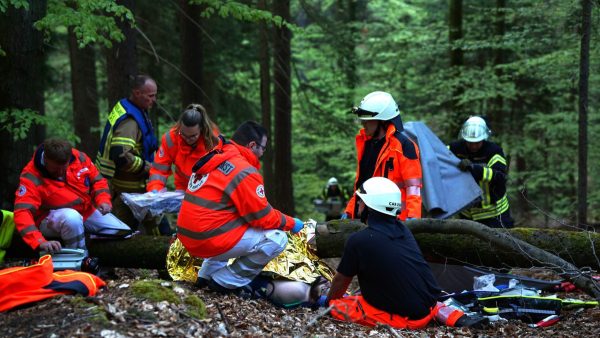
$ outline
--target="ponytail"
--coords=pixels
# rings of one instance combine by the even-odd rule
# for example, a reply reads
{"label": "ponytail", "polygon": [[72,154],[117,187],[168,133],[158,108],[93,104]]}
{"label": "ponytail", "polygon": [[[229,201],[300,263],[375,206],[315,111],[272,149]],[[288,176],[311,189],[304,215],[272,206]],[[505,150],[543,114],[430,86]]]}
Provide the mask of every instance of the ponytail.
{"label": "ponytail", "polygon": [[206,110],[202,105],[193,103],[188,105],[181,115],[179,120],[176,125],[176,131],[180,133],[181,126],[192,127],[198,125],[200,130],[200,137],[204,144],[206,151],[209,151],[217,144],[218,140],[214,135],[215,124],[210,119]]}

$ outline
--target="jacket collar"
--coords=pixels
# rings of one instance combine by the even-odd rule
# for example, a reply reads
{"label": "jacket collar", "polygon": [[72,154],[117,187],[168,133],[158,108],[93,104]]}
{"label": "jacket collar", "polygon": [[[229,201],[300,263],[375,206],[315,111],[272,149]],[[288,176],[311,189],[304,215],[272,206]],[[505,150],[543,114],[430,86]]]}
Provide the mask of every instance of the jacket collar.
{"label": "jacket collar", "polygon": [[240,155],[249,162],[250,165],[254,166],[257,170],[260,169],[260,162],[254,153],[248,148],[240,145],[232,141],[225,141],[221,139],[216,147],[198,160],[192,169],[192,172],[202,175],[209,173],[217,168],[221,164],[237,155]]}
{"label": "jacket collar", "polygon": [[[33,156],[33,160],[35,168],[41,173],[43,177],[52,179],[56,179],[52,177],[51,177],[44,164],[44,149],[43,144],[40,144],[37,148]],[[74,150],[72,150],[71,159],[70,157],[69,163],[71,164],[75,159],[75,155],[73,154]]]}

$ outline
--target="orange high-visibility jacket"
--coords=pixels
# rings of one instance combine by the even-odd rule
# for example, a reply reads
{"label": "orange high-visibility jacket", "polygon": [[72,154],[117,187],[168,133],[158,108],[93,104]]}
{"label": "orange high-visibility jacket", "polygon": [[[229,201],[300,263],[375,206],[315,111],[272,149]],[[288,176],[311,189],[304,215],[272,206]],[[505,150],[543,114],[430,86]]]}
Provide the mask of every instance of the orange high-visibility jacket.
{"label": "orange high-visibility jacket", "polygon": [[21,173],[19,187],[16,192],[16,196],[14,208],[14,219],[16,228],[28,245],[35,249],[42,243],[46,241],[38,227],[42,220],[48,215],[50,210],[64,208],[71,208],[79,212],[85,221],[94,212],[95,206],[104,203],[111,204],[111,197],[107,182],[99,172],[86,154],[72,148],[72,156],[66,172],[66,178],[64,182],[50,177],[42,163],[43,151],[43,146],[39,146],[32,159],[24,168]]}
{"label": "orange high-visibility jacket", "polygon": [[158,190],[165,188],[168,177],[172,174],[171,165],[175,165],[174,183],[177,190],[185,190],[187,185],[194,165],[200,158],[206,154],[206,150],[201,136],[196,147],[192,147],[186,143],[184,139],[178,133],[174,127],[162,136],[161,145],[155,154],[153,163],[149,173],[149,179],[147,185],[147,191]]}
{"label": "orange high-visibility jacket", "polygon": [[16,267],[0,270],[0,313],[18,306],[65,294],[71,294],[78,293],[84,296],[95,296],[98,290],[102,287],[106,285],[104,281],[98,277],[90,273],[68,270],[53,272],[53,263],[50,255],[45,255],[39,259],[38,263],[30,266],[22,267]]}
{"label": "orange high-visibility jacket", "polygon": [[[419,151],[416,143],[405,136],[396,131],[396,127],[391,123],[386,130],[385,141],[377,159],[374,172],[372,177],[386,177],[398,185],[401,191],[402,197],[403,210],[399,217],[403,222],[407,218],[421,218],[421,206],[422,200],[420,195],[407,195],[406,186],[415,186],[422,187],[422,174],[419,156]],[[356,137],[357,159],[357,165],[354,192],[357,189],[356,184],[359,178],[360,162],[363,155],[365,142],[371,138],[366,135],[363,128]],[[355,214],[355,206],[356,198],[354,193],[347,205],[345,212],[353,218],[358,217]],[[416,153],[416,159],[406,158],[404,148],[413,146]]]}
{"label": "orange high-visibility jacket", "polygon": [[258,170],[259,164],[258,157],[247,148],[231,142],[217,147],[200,160],[189,182],[177,221],[178,229],[177,236],[192,256],[205,258],[217,256],[227,251],[236,245],[249,227],[268,229],[290,230],[294,225],[294,219],[273,208],[268,202],[265,195],[263,179]]}

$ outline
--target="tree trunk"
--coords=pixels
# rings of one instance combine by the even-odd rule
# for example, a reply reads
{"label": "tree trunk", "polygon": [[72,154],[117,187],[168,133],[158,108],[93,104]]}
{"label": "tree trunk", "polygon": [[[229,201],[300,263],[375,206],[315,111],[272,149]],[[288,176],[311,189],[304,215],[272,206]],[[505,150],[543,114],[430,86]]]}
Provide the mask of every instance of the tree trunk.
{"label": "tree trunk", "polygon": [[[269,41],[270,31],[266,23],[262,22],[259,25],[259,49],[258,53],[260,68],[260,87],[261,109],[261,118],[263,127],[266,128],[270,136],[273,135],[272,122],[271,89],[271,63]],[[274,183],[272,142],[271,138],[268,138],[267,146],[268,150],[264,154],[262,158],[263,162],[263,175],[265,186],[265,191],[269,200],[273,198]],[[258,5],[258,9],[263,10],[267,10],[267,5],[266,0],[259,0]]]}
{"label": "tree trunk", "polygon": [[[426,259],[432,262],[439,261],[446,262],[455,260],[459,263],[501,267],[518,267],[545,266],[561,273],[563,277],[572,280],[574,284],[600,300],[600,284],[596,282],[587,274],[583,274],[576,266],[549,252],[553,251],[572,261],[579,259],[578,266],[587,266],[597,270],[600,265],[600,261],[595,254],[600,248],[600,235],[588,232],[569,232],[556,230],[528,229],[497,230],[469,220],[451,220],[421,219],[406,222],[406,226],[413,232]],[[365,225],[356,220],[337,220],[318,225],[316,237],[317,254],[320,258],[339,257],[343,254],[343,248],[348,237],[353,233],[365,227]],[[464,234],[478,238],[475,240],[471,237],[465,238]],[[587,254],[587,261],[581,260]],[[527,239],[530,243],[518,238]],[[548,251],[543,250],[548,247]]]}
{"label": "tree trunk", "polygon": [[[450,59],[451,75],[456,78],[460,78],[460,68],[464,65],[463,52],[460,47],[455,46],[457,40],[461,40],[463,36],[462,25],[462,17],[463,11],[462,0],[450,0],[449,5],[449,38],[450,50],[449,55]],[[463,89],[458,85],[453,90],[450,102],[450,113],[449,125],[447,129],[449,133],[448,138],[449,139],[453,138],[458,132],[460,124],[464,118],[461,113],[461,110],[458,104],[459,98],[463,94]]]}
{"label": "tree trunk", "polygon": [[[113,43],[113,47],[107,51],[107,74],[108,82],[107,87],[109,110],[113,107],[119,99],[129,96],[130,90],[130,81],[133,76],[137,75],[136,37],[135,29],[131,26],[131,23],[121,18],[115,18],[119,28],[125,36],[124,42]],[[135,0],[117,0],[117,4],[127,7],[134,13]]]}
{"label": "tree trunk", "polygon": [[[498,95],[492,99],[491,105],[492,107],[491,112],[488,116],[488,121],[496,134],[502,134],[505,129],[503,121],[503,100],[502,96]],[[505,18],[506,0],[496,0],[495,32],[496,39],[500,41],[502,40],[505,33]],[[500,79],[504,73],[499,66],[505,63],[505,50],[502,46],[494,50],[494,61],[495,75]]]}
{"label": "tree trunk", "polygon": [[181,67],[182,72],[188,77],[181,77],[181,101],[183,108],[191,103],[199,103],[205,105],[207,100],[203,95],[202,90],[204,86],[203,75],[203,42],[201,30],[198,23],[200,19],[201,6],[197,5],[190,5],[188,0],[180,0],[180,5],[182,9],[182,13],[180,13],[181,31],[181,56],[182,60]]}
{"label": "tree trunk", "polygon": [[[275,149],[274,162],[275,176],[277,179],[274,199],[270,202],[279,210],[289,215],[294,215],[294,206],[292,176],[292,149],[291,145],[292,129],[291,111],[292,107],[291,94],[291,31],[285,26],[275,27],[274,60],[274,81],[275,87],[274,91],[275,99]],[[274,14],[281,16],[286,23],[290,21],[290,0],[279,0],[274,2]]]}
{"label": "tree trunk", "polygon": [[578,223],[580,227],[585,228],[587,223],[587,160],[588,150],[587,146],[588,142],[587,135],[588,113],[588,91],[589,69],[589,54],[590,44],[591,24],[592,0],[582,0],[582,27],[581,36],[580,59],[579,90],[579,115],[578,162]]}
{"label": "tree trunk", "polygon": [[[44,115],[44,96],[43,79],[45,59],[43,48],[43,33],[33,28],[33,23],[45,16],[46,10],[46,1],[38,0],[29,0],[29,10],[19,9],[9,6],[5,13],[0,13],[0,46],[7,55],[0,57],[0,111],[22,110],[29,109]],[[14,196],[19,180],[19,174],[27,162],[31,159],[35,146],[43,141],[45,134],[45,127],[33,125],[24,138],[14,142],[13,134],[0,129],[0,138],[4,144],[0,148],[0,157],[4,160],[0,168],[0,178],[1,208],[13,210]],[[4,125],[15,122],[10,118]]]}
{"label": "tree trunk", "polygon": [[100,127],[98,102],[98,94],[96,77],[95,58],[95,53],[93,47],[89,45],[83,48],[79,48],[77,39],[71,27],[69,30],[69,50],[71,70],[71,83],[73,102],[73,111],[74,131],[81,141],[77,147],[94,160],[98,149],[98,145],[100,141],[100,135],[98,130],[92,132],[91,128],[96,128]]}

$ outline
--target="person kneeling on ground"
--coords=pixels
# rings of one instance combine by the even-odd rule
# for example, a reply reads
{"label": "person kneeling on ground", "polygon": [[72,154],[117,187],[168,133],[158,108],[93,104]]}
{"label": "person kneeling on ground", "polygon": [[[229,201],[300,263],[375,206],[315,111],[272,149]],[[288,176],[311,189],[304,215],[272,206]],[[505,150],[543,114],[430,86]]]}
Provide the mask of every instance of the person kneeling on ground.
{"label": "person kneeling on ground", "polygon": [[[410,230],[396,218],[401,209],[401,193],[397,185],[388,179],[381,177],[374,177],[365,181],[356,192],[356,198],[359,204],[358,211],[362,221],[367,223],[368,227],[352,235],[348,239],[328,296],[332,316],[337,319],[350,321],[369,326],[384,324],[397,328],[416,329],[426,327],[435,315],[437,297],[441,291]],[[343,297],[354,276],[357,276],[362,295]]]}
{"label": "person kneeling on ground", "polygon": [[[20,184],[17,190],[14,208],[14,223],[23,239],[32,249],[46,251],[52,253],[60,251],[62,247],[83,249],[87,252],[85,240],[85,232],[106,235],[116,235],[124,233],[130,233],[131,229],[111,213],[111,196],[106,179],[102,176],[86,154],[73,148],[67,140],[50,138],[37,148],[32,159],[23,169],[20,176]],[[46,237],[59,238],[62,242],[47,239]]]}
{"label": "person kneeling on ground", "polygon": [[[267,143],[267,130],[254,121],[248,121],[240,125],[232,137],[231,141],[222,143],[203,157],[194,165],[177,221],[177,236],[191,256],[205,258],[198,274],[197,286],[201,287],[207,284],[212,289],[222,293],[237,292],[251,282],[273,258],[277,257],[286,247],[288,239],[285,230],[297,234],[305,225],[300,219],[290,217],[275,209],[270,205],[266,197],[263,180],[259,170],[260,164],[259,159],[264,153]],[[230,258],[235,258],[232,264],[227,265]]]}

